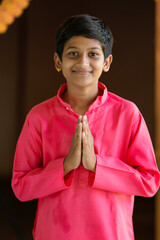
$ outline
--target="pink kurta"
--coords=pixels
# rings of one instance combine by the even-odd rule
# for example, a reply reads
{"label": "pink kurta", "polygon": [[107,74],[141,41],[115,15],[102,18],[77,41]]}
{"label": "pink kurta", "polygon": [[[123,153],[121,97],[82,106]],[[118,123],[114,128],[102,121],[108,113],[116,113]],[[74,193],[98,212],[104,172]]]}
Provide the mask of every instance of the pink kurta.
{"label": "pink kurta", "polygon": [[86,113],[88,120],[90,129],[94,139],[94,145],[97,158],[96,173],[92,173],[81,166],[63,178],[63,161],[69,151],[71,141],[75,131],[78,115],[59,97],[68,85],[64,84],[59,90],[58,95],[34,107],[27,116],[26,120],[17,144],[14,162],[12,184],[13,190],[18,199],[22,201],[28,201],[34,199],[39,199],[33,233],[36,240],[133,240],[134,236],[132,222],[132,217],[134,201],[134,195],[149,197],[154,195],[158,189],[160,180],[160,175],[156,163],[152,145],[146,125],[141,114],[135,105],[131,102],[123,99],[107,91],[106,87],[100,82],[99,87],[103,93],[90,107]]}

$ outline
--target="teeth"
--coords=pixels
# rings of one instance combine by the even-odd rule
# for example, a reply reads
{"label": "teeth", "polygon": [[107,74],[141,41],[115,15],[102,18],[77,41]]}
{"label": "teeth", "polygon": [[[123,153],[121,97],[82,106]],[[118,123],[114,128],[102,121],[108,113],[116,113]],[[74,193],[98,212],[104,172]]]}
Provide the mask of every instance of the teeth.
{"label": "teeth", "polygon": [[93,73],[92,69],[91,71],[87,71],[83,70],[85,71],[81,70],[72,70],[73,73],[76,73],[80,75],[87,75],[91,73]]}
{"label": "teeth", "polygon": [[91,73],[93,71],[81,71],[77,70],[77,71],[76,70],[72,70],[72,72],[83,72],[87,72]]}

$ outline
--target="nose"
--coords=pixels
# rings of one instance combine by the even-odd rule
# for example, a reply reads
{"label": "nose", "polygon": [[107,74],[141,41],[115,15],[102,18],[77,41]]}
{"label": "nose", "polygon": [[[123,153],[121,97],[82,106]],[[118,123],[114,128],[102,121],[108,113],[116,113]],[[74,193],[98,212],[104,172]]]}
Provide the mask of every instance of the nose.
{"label": "nose", "polygon": [[88,67],[89,65],[89,60],[88,55],[84,54],[83,55],[82,54],[78,60],[77,65],[79,67],[83,67],[81,68],[85,67]]}

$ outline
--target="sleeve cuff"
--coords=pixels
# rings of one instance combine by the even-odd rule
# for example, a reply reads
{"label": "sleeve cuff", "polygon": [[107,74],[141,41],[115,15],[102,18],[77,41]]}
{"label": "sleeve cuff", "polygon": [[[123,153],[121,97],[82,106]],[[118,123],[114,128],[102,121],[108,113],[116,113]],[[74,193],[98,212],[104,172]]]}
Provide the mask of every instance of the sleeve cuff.
{"label": "sleeve cuff", "polygon": [[92,187],[94,183],[95,177],[95,173],[91,172],[90,171],[89,178],[89,185]]}
{"label": "sleeve cuff", "polygon": [[70,187],[72,182],[73,176],[73,171],[70,172],[64,176],[64,182],[67,187]]}

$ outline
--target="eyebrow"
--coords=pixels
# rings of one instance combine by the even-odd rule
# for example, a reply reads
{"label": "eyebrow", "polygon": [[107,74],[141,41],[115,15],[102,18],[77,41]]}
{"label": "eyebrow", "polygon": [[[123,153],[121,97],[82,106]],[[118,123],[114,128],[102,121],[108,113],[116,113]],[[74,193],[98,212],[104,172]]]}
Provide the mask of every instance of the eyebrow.
{"label": "eyebrow", "polygon": [[[96,50],[96,49],[101,51],[102,50],[98,47],[90,47],[92,48],[88,48],[87,50],[91,49],[92,50]],[[73,49],[78,49],[80,48],[73,46],[68,47],[66,50]]]}

